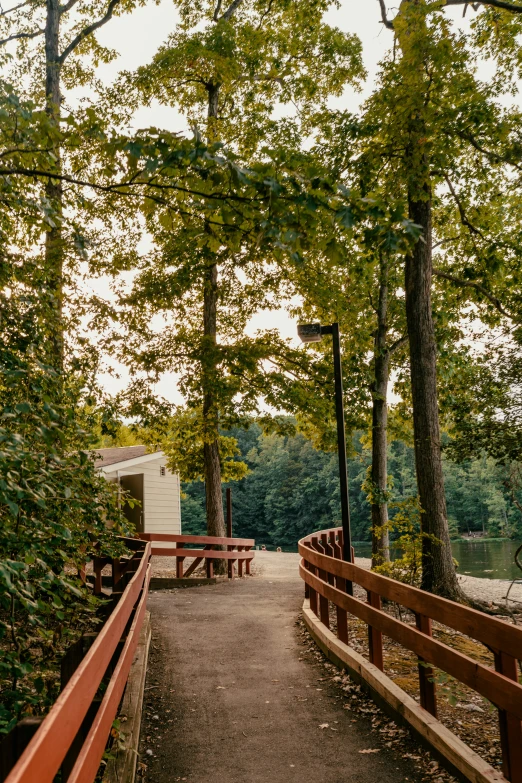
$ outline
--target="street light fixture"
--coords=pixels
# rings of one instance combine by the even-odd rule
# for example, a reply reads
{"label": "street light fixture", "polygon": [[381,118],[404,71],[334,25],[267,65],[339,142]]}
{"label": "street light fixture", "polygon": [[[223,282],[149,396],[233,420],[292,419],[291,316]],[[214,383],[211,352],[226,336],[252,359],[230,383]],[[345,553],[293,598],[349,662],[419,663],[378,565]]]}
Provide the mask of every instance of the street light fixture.
{"label": "street light fixture", "polygon": [[[348,483],[343,395],[341,355],[339,323],[324,326],[318,323],[298,325],[298,335],[303,343],[320,342],[323,335],[332,335],[333,341],[333,349],[336,414],[341,503],[343,538],[343,559],[352,563],[352,555]],[[346,581],[346,590],[349,595],[353,595],[353,585],[351,580]]]}

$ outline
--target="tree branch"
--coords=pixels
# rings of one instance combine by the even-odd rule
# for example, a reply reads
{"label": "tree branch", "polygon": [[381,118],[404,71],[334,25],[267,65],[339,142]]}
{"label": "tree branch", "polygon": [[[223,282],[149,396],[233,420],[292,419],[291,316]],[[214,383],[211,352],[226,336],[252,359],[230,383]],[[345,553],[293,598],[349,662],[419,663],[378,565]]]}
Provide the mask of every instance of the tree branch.
{"label": "tree branch", "polygon": [[[51,180],[55,180],[82,187],[90,188],[96,191],[123,196],[128,196],[132,194],[121,190],[123,188],[142,188],[163,191],[171,190],[206,199],[218,201],[243,202],[254,203],[257,199],[261,204],[269,200],[269,196],[256,199],[231,193],[207,193],[178,185],[174,184],[162,184],[151,181],[136,181],[138,176],[144,172],[140,170],[133,178],[110,185],[101,185],[95,182],[80,179],[67,175],[43,170],[20,167],[11,167],[9,168],[0,168],[0,176],[9,175],[27,176],[32,178],[39,177]],[[164,198],[160,203],[167,204]]]}
{"label": "tree branch", "polygon": [[60,15],[64,14],[65,13],[73,7],[79,0],[68,0],[68,2],[63,5],[59,7],[59,11]]}
{"label": "tree branch", "polygon": [[107,10],[104,16],[97,21],[84,28],[71,42],[62,53],[58,59],[58,62],[61,66],[68,56],[85,38],[104,25],[112,18],[113,12],[120,0],[110,0]]}
{"label": "tree branch", "polygon": [[387,352],[387,353],[391,355],[392,354],[401,347],[408,341],[408,337],[407,335],[403,335],[388,347]]}
{"label": "tree branch", "polygon": [[270,13],[271,12],[274,0],[269,0],[269,1],[268,5],[266,9],[262,14],[260,18],[260,20],[258,24],[257,29],[258,30],[260,29],[264,20]]}
{"label": "tree branch", "polygon": [[476,282],[462,279],[452,275],[439,269],[433,268],[433,275],[447,280],[459,286],[473,288],[478,291],[489,300],[500,313],[512,320],[516,321],[517,319],[505,309],[499,299],[480,284]]}
{"label": "tree branch", "polygon": [[394,26],[392,21],[387,18],[387,12],[385,2],[385,0],[378,0],[380,6],[381,12],[381,16],[382,22],[387,29],[394,30]]}
{"label": "tree branch", "polygon": [[4,10],[2,9],[0,12],[0,17],[3,17],[28,5],[29,5],[31,0],[24,0],[26,1],[22,2],[15,6],[11,8]]}
{"label": "tree branch", "polygon": [[466,226],[471,232],[477,235],[482,239],[484,239],[482,232],[471,223],[467,217],[464,208],[460,199],[454,188],[452,183],[448,176],[444,171],[444,177],[445,179],[451,194],[457,206],[462,224]]}
{"label": "tree branch", "polygon": [[522,6],[505,0],[479,0],[479,2],[470,3],[469,0],[445,0],[444,6],[472,5],[474,10],[478,10],[479,5],[488,6],[510,11],[514,13],[518,13],[522,14]]}
{"label": "tree branch", "polygon": [[235,12],[239,7],[242,4],[243,0],[233,0],[233,1],[228,8],[222,15],[219,20],[228,21],[231,19]]}
{"label": "tree branch", "polygon": [[522,166],[504,155],[489,150],[484,147],[468,132],[457,132],[458,136],[472,145],[476,150],[490,159],[494,162],[501,162],[511,166],[518,171],[522,171]]}
{"label": "tree branch", "polygon": [[0,46],[14,40],[27,39],[31,39],[43,34],[45,32],[42,28],[38,30],[31,33],[17,33],[10,36],[0,41]]}
{"label": "tree branch", "polygon": [[216,22],[218,21],[222,5],[222,0],[217,0],[217,3],[214,12],[213,17],[213,21]]}

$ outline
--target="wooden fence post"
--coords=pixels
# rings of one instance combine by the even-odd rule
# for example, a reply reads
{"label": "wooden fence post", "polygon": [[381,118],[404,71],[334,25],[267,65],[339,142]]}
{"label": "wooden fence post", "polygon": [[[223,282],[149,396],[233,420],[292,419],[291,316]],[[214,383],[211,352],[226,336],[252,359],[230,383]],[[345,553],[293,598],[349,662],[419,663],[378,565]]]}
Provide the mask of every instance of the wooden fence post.
{"label": "wooden fence post", "polygon": [[[433,678],[434,674],[433,668],[425,664],[424,659],[419,657],[419,662],[418,669],[419,673],[420,701],[422,707],[435,717],[437,717],[436,688]],[[432,636],[432,619],[424,615],[415,613],[417,629],[429,636]]]}
{"label": "wooden fence post", "polygon": [[[522,783],[522,721],[504,710],[499,710],[499,718],[501,745],[503,762],[503,775],[512,783]],[[517,659],[503,652],[495,652],[495,670],[518,683]]]}
{"label": "wooden fence post", "polygon": [[[231,488],[226,488],[226,516],[227,538],[233,538],[232,529],[232,505]],[[229,559],[228,564],[228,578],[231,579],[234,577],[234,561]],[[233,551],[235,546],[227,546],[227,551]]]}
{"label": "wooden fence post", "polygon": [[[369,653],[370,662],[382,671],[384,671],[383,654],[383,648],[382,633],[374,628],[370,625],[368,625]],[[372,591],[367,591],[368,603],[374,608],[380,610],[382,607],[381,596]]]}
{"label": "wooden fence post", "polygon": [[[319,617],[322,623],[328,628],[330,627],[329,616],[329,603],[327,598],[320,594],[319,595]],[[320,543],[317,536],[313,536],[311,540],[313,549],[319,553],[324,554],[324,549],[321,542]],[[323,569],[317,568],[317,576],[326,583],[327,580],[327,574]]]}
{"label": "wooden fence post", "polygon": [[108,561],[104,558],[94,557],[93,562],[94,580],[93,595],[101,595],[102,591],[102,572],[103,568]]}
{"label": "wooden fence post", "polygon": [[[183,578],[183,565],[185,557],[181,556],[176,556],[176,578],[181,579]],[[177,542],[176,549],[183,549],[185,544],[181,542]]]}
{"label": "wooden fence post", "polygon": [[[348,645],[348,632],[347,611],[336,605],[337,625],[337,635],[340,641]],[[336,531],[332,529],[329,533],[330,544],[333,551],[333,555],[336,559],[343,560],[342,548],[336,536]],[[346,579],[340,577],[336,577],[335,584],[338,589],[345,593],[346,591]]]}
{"label": "wooden fence post", "polygon": [[112,566],[112,584],[113,590],[120,580],[122,575],[122,569],[119,557],[111,560]]}
{"label": "wooden fence post", "polygon": [[5,780],[25,750],[31,740],[43,721],[43,717],[30,717],[23,719],[13,728],[11,732],[3,737],[0,742],[0,780]]}
{"label": "wooden fence post", "polygon": [[[318,609],[317,594],[316,590],[309,586],[309,596],[310,608],[313,613],[318,617]],[[306,568],[314,575],[316,574],[316,568],[312,564],[307,561],[305,561]],[[311,541],[305,541],[305,545],[309,548],[312,549]]]}

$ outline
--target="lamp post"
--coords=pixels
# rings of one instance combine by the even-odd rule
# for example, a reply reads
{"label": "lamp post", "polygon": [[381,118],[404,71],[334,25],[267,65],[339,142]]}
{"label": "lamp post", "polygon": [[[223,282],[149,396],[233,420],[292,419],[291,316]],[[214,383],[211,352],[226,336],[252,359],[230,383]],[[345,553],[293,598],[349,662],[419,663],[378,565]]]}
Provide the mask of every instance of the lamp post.
{"label": "lamp post", "polygon": [[[341,503],[343,538],[343,560],[352,562],[352,555],[350,517],[346,449],[346,441],[344,415],[342,373],[339,323],[324,326],[318,323],[298,325],[298,335],[303,343],[320,342],[323,335],[332,335],[333,343],[334,376],[335,382],[335,397],[337,432]],[[351,580],[346,581],[346,591],[349,595],[353,595],[353,585]]]}

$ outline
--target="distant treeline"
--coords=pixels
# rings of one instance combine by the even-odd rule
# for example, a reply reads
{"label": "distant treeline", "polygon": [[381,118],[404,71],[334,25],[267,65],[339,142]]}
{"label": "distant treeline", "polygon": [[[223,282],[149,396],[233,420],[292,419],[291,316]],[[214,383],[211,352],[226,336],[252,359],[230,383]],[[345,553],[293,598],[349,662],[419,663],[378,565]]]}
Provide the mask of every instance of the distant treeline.
{"label": "distant treeline", "polygon": [[[271,546],[294,547],[296,541],[307,533],[340,523],[340,505],[337,454],[317,451],[310,441],[300,434],[294,436],[264,435],[256,423],[247,430],[233,430],[230,434],[237,438],[242,460],[248,464],[250,472],[244,480],[223,485],[233,487],[234,535],[255,538],[258,543]],[[520,537],[522,533],[522,516],[513,503],[509,491],[503,485],[503,469],[489,457],[480,457],[458,465],[445,458],[444,464],[449,521],[453,538],[475,531],[481,531],[492,537]],[[353,447],[356,453],[349,462],[350,497],[353,540],[370,540],[370,508],[362,487],[370,461],[370,451],[361,444],[361,432],[353,437]],[[399,440],[389,445],[389,470],[392,481],[392,498],[390,516],[394,513],[393,504],[416,494],[413,448]],[[203,534],[205,530],[204,485],[198,482],[183,485],[185,497],[181,500],[183,533]]]}

